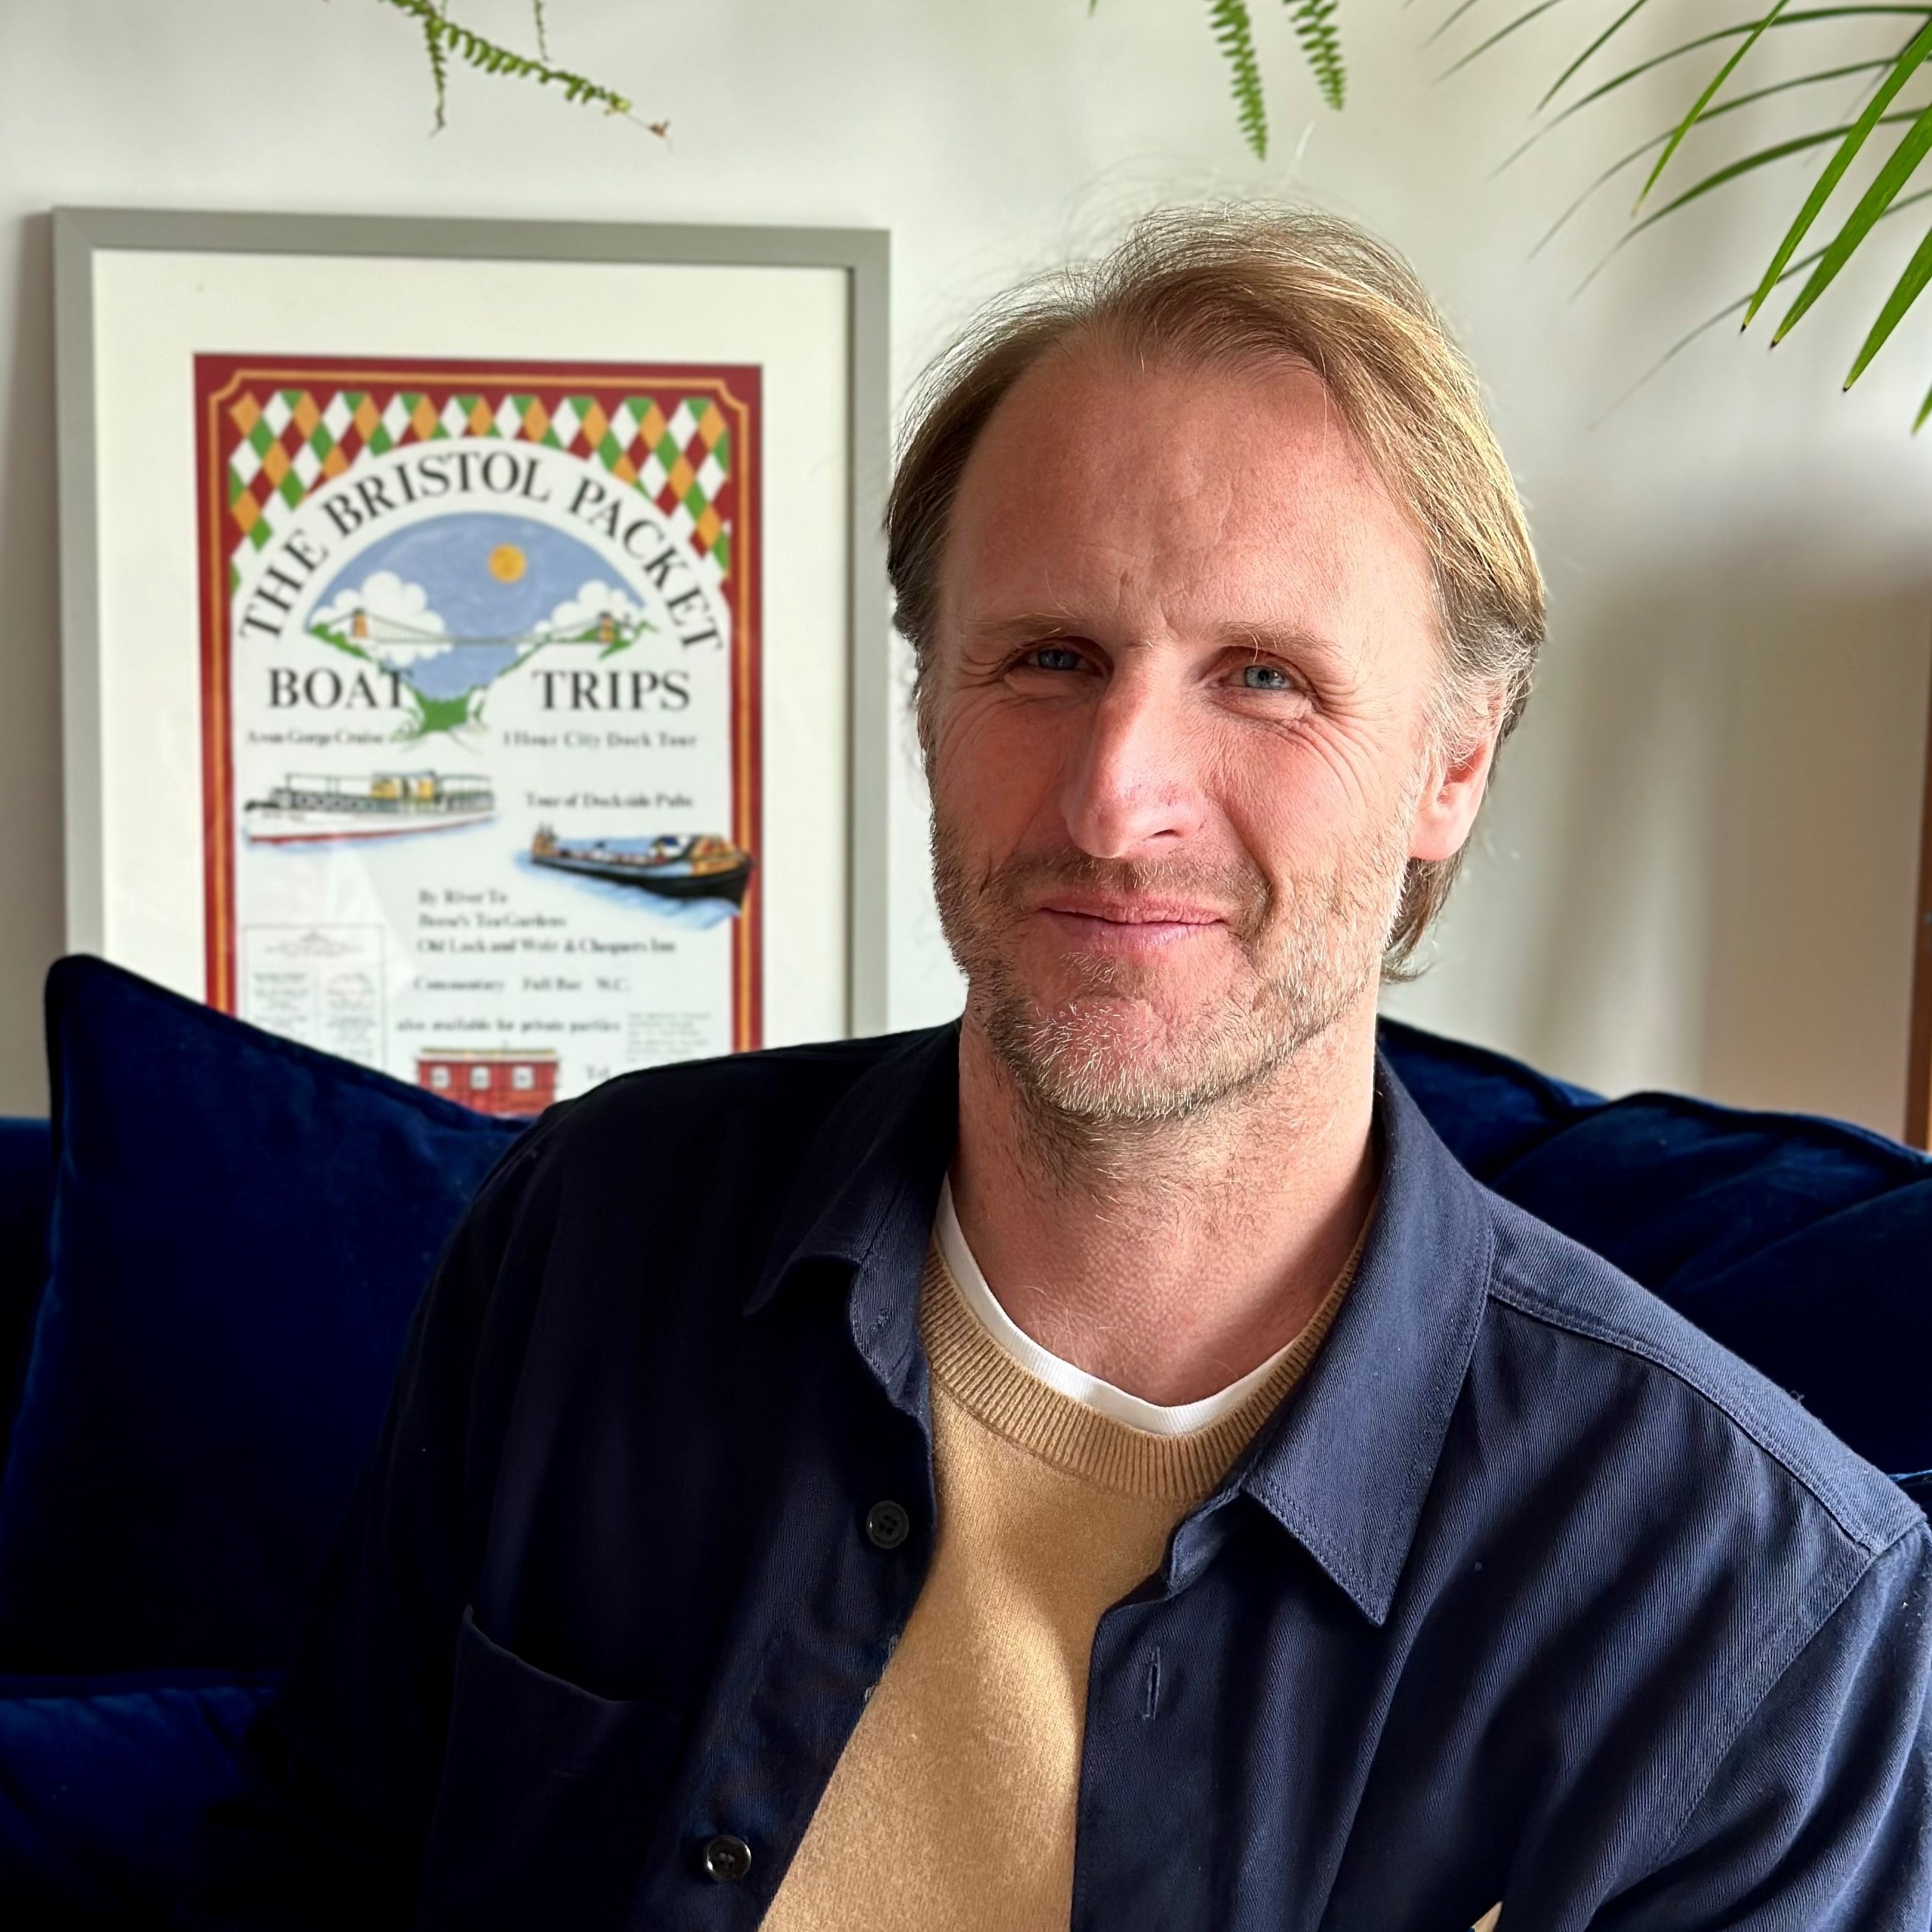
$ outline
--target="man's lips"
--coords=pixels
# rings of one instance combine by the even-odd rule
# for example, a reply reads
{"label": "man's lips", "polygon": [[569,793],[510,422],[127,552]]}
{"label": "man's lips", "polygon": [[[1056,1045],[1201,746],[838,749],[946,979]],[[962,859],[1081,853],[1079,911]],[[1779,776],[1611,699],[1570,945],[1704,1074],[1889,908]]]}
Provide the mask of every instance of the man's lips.
{"label": "man's lips", "polygon": [[1077,945],[1110,950],[1136,950],[1163,945],[1202,935],[1227,924],[1225,915],[1213,908],[1178,901],[1058,894],[1038,904],[1034,910],[1065,940]]}

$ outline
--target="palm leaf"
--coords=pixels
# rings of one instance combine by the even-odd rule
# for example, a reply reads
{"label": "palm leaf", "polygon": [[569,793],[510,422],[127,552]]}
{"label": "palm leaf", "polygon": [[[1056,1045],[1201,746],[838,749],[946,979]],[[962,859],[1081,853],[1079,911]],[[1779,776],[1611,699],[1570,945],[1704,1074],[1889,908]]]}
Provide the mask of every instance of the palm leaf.
{"label": "palm leaf", "polygon": [[[1587,286],[1629,242],[1666,217],[1707,194],[1761,168],[1841,138],[1846,130],[1834,127],[1789,138],[1727,164],[1712,171],[1685,190],[1633,224],[1579,285],[1576,293]],[[1894,118],[1904,121],[1917,118],[1908,112]]]}
{"label": "palm leaf", "polygon": [[1346,101],[1346,76],[1339,32],[1334,20],[1338,0],[1286,0],[1297,37],[1323,99],[1330,108],[1340,111]]}
{"label": "palm leaf", "polygon": [[[1606,417],[1640,389],[1679,355],[1714,328],[1745,308],[1754,298],[1748,292],[1729,303],[1682,335],[1617,398],[1606,412]],[[1781,282],[1807,272],[1823,254],[1822,248],[1789,265],[1778,278]],[[1932,197],[1932,188],[1902,197],[1886,212],[1886,220]]]}
{"label": "palm leaf", "polygon": [[1537,3],[1523,11],[1450,64],[1442,77],[1445,79],[1463,68],[1543,14],[1562,3],[1562,0],[1537,0]]}
{"label": "palm leaf", "polygon": [[[1696,37],[1616,74],[1550,116],[1499,164],[1496,172],[1507,169],[1577,113],[1652,70],[1687,54],[1749,33],[1755,22],[1747,22]],[[1775,23],[1780,27],[1808,23],[1844,12],[1902,14],[1923,22],[1932,20],[1932,5],[1810,10],[1801,14],[1786,14]],[[1827,70],[1794,84],[1804,84],[1858,69]],[[1888,60],[1869,63],[1873,68],[1889,64]]]}
{"label": "palm leaf", "polygon": [[[1554,114],[1538,132],[1538,139],[1580,111],[1651,72],[1689,53],[1751,34],[1760,23],[1753,20],[1702,34],[1637,63],[1601,82]],[[1773,24],[1777,29],[1810,24],[1828,20],[1870,16],[1903,16],[1924,22],[1932,19],[1932,5],[1856,4],[1783,13]]]}
{"label": "palm leaf", "polygon": [[1784,236],[1752,298],[1744,321],[1747,328],[1781,277],[1782,269],[1807,233],[1888,105],[1932,52],[1932,22],[1928,22],[1900,53],[1887,76],[1822,173]]}
{"label": "palm leaf", "polygon": [[[1423,44],[1425,47],[1432,46],[1448,33],[1474,8],[1481,3],[1481,0],[1460,0],[1451,12],[1428,34]],[[1402,0],[1405,7],[1411,3],[1411,0]]]}
{"label": "palm leaf", "polygon": [[[1712,61],[1690,104],[1666,132],[1631,148],[1594,176],[1535,244],[1539,251],[1599,189],[1648,158],[1650,164],[1627,228],[1581,285],[1586,286],[1635,236],[1694,202],[1772,164],[1831,148],[1824,170],[1802,196],[1754,290],[1673,345],[1656,368],[1717,322],[1742,312],[1744,326],[1786,281],[1804,278],[1772,338],[1780,341],[1822,297],[1879,224],[1922,197],[1905,191],[1932,154],[1932,106],[1904,104],[1906,87],[1923,70],[1932,73],[1932,4],[1896,4],[1891,0],[1847,0],[1847,4],[1796,5],[1792,0],[1759,0],[1753,18],[1707,28],[1685,3],[1694,32],[1680,41],[1624,63],[1558,107],[1552,105],[1650,3],[1648,0],[1612,0],[1614,14],[1564,66],[1538,105],[1540,124],[1501,164],[1508,168],[1567,119],[1670,64],[1702,52]],[[1646,212],[1646,204],[1694,131],[1738,109],[1793,89],[1856,76],[1871,76],[1840,125],[1796,132],[1709,168],[1682,192]],[[1768,34],[1804,26],[1889,17],[1911,21],[1910,38],[1888,56],[1792,76],[1754,91],[1720,100],[1739,68]],[[1910,256],[1873,319],[1844,380],[1847,388],[1857,381],[1932,284],[1932,232],[1927,232]],[[1836,192],[1882,126],[1898,129],[1897,141],[1829,242],[1795,260]],[[1558,0],[1518,0],[1510,17],[1456,65],[1465,65],[1558,4]],[[1452,21],[1468,16],[1475,0],[1453,0]],[[1914,429],[1932,420],[1932,392],[1928,392]]]}
{"label": "palm leaf", "polygon": [[[1781,93],[1890,67],[1893,62],[1886,59],[1857,63],[1790,78],[1733,98],[1708,110],[1702,117],[1702,125]],[[1628,152],[1595,176],[1544,232],[1529,252],[1529,259],[1534,260],[1598,191],[1664,143],[1670,137],[1670,129],[1665,129]],[[1520,147],[1502,165],[1506,167],[1524,151]]]}
{"label": "palm leaf", "polygon": [[1932,106],[1917,116],[1830,244],[1772,337],[1773,344],[1782,340],[1839,274],[1886,207],[1892,202],[1928,152],[1932,152]]}
{"label": "palm leaf", "polygon": [[[1738,37],[1755,38],[1766,24],[1761,20],[1748,20],[1696,37],[1664,52],[1637,64],[1570,104],[1556,119],[1560,119],[1653,69],[1690,52]],[[1536,104],[1538,112],[1546,108],[1568,83],[1648,3],[1648,0],[1631,0],[1631,3],[1565,66]],[[1880,4],[1828,8],[1782,15],[1777,25],[1812,24],[1824,20],[1866,14],[1903,15],[1922,20],[1932,17],[1932,6]],[[1530,16],[1511,23],[1511,31]]]}
{"label": "palm leaf", "polygon": [[1845,379],[1844,386],[1847,389],[1854,384],[1932,279],[1932,232],[1928,232],[1880,310]]}
{"label": "palm leaf", "polygon": [[1547,106],[1568,82],[1647,3],[1647,0],[1630,0],[1630,4],[1562,70],[1537,104],[1539,112]]}
{"label": "palm leaf", "polygon": [[1688,134],[1702,116],[1726,80],[1782,13],[1788,0],[1773,0],[1773,5],[1753,31],[1724,62],[1676,128],[1638,196],[1637,206],[1640,206],[1657,183]]}

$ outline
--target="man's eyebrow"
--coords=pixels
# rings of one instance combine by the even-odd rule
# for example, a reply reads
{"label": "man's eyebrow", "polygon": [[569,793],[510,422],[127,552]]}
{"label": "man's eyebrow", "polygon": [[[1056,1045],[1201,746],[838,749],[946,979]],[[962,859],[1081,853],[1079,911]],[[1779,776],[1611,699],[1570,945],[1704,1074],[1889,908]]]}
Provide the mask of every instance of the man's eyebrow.
{"label": "man's eyebrow", "polygon": [[1339,647],[1334,640],[1301,626],[1235,622],[1219,628],[1219,640],[1227,647],[1251,651],[1256,655],[1293,658],[1335,656]]}
{"label": "man's eyebrow", "polygon": [[[1209,634],[1220,646],[1286,658],[1335,655],[1338,648],[1334,640],[1302,626],[1237,621],[1214,627]],[[1072,613],[1039,611],[991,615],[964,621],[961,627],[964,634],[975,643],[995,646],[1060,637],[1091,634],[1096,627]]]}
{"label": "man's eyebrow", "polygon": [[1069,612],[1002,614],[967,620],[960,625],[962,634],[974,643],[994,647],[1008,646],[1030,640],[1082,634],[1088,628]]}

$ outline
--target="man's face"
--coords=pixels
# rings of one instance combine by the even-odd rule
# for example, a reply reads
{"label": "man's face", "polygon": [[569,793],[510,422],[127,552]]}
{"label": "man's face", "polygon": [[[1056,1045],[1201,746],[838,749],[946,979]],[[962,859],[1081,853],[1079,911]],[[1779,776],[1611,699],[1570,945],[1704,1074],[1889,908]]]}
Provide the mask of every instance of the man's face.
{"label": "man's face", "polygon": [[1440,666],[1427,557],[1312,370],[1142,367],[1090,344],[1054,352],[1027,374],[998,406],[970,457],[955,500],[940,583],[938,635],[925,698],[940,916],[978,1022],[1022,1085],[1060,1114],[1096,1121],[1172,1118],[1252,1084],[1372,996],[1408,858],[1447,856],[1459,847],[1479,800],[1488,749],[1460,764],[1438,752],[1429,723]]}

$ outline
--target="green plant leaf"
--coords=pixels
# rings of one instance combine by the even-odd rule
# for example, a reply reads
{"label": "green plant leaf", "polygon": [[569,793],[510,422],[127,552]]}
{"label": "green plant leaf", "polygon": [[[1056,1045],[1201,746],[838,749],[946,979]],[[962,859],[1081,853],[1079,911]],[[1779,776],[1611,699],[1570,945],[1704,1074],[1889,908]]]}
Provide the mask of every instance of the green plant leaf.
{"label": "green plant leaf", "polygon": [[[1578,286],[1576,293],[1588,286],[1617,254],[1636,236],[1693,201],[1763,166],[1842,138],[1844,128],[1823,129],[1777,142],[1719,167],[1676,196],[1633,224]],[[1909,111],[1894,118],[1902,121],[1916,118]]]}
{"label": "green plant leaf", "polygon": [[[1748,293],[1740,296],[1706,318],[1676,340],[1612,403],[1605,418],[1635,394],[1686,348],[1747,306],[1753,297]],[[1910,207],[1932,198],[1932,187],[1900,198],[1886,212],[1885,220],[1904,212]],[[1807,272],[1824,253],[1822,248],[1792,263],[1783,271],[1779,280],[1788,280]]]}
{"label": "green plant leaf", "polygon": [[[1890,59],[1858,63],[1790,78],[1732,98],[1708,110],[1702,118],[1702,125],[1781,93],[1890,67]],[[1529,259],[1534,260],[1598,191],[1660,146],[1669,138],[1670,130],[1666,128],[1628,152],[1594,178],[1546,230],[1529,252]],[[1520,148],[1496,172],[1499,172],[1524,151]]]}
{"label": "green plant leaf", "polygon": [[1784,10],[1788,0],[1774,0],[1771,8],[1744,40],[1724,62],[1676,128],[1636,200],[1640,208],[1657,183],[1687,135],[1702,116],[1719,90]]}
{"label": "green plant leaf", "polygon": [[1929,231],[1914,253],[1880,310],[1845,379],[1844,387],[1848,390],[1856,381],[1932,280],[1932,231]]}
{"label": "green plant leaf", "polygon": [[1822,172],[1786,233],[1752,297],[1742,324],[1747,328],[1780,278],[1784,267],[1809,231],[1829,197],[1890,104],[1932,52],[1932,22],[1928,22],[1908,44],[1892,64],[1892,69]]}
{"label": "green plant leaf", "polygon": [[1929,390],[1916,415],[1912,426],[1912,434],[1916,435],[1922,429],[1929,417],[1932,417],[1932,390]]}
{"label": "green plant leaf", "polygon": [[1331,109],[1339,111],[1344,106],[1346,92],[1346,74],[1335,16],[1338,0],[1286,0],[1294,31],[1322,98]]}
{"label": "green plant leaf", "polygon": [[1881,214],[1932,148],[1932,106],[1917,115],[1830,244],[1772,337],[1773,345],[1783,340],[1832,283]]}
{"label": "green plant leaf", "polygon": [[434,96],[434,132],[442,132],[446,125],[447,65],[442,44],[431,25],[425,22],[424,29],[427,53],[432,76]]}
{"label": "green plant leaf", "polygon": [[[1452,10],[1424,39],[1423,44],[1425,47],[1433,46],[1475,8],[1483,3],[1483,0],[1460,0]],[[1405,8],[1412,0],[1403,0]]]}
{"label": "green plant leaf", "polygon": [[1562,4],[1562,0],[1537,0],[1537,3],[1523,11],[1450,64],[1438,78],[1447,79],[1556,6]]}
{"label": "green plant leaf", "polygon": [[[1755,20],[1702,34],[1636,64],[1600,83],[1561,110],[1538,133],[1538,140],[1580,110],[1669,62],[1705,47],[1751,34],[1758,22]],[[1932,19],[1932,5],[1852,4],[1784,13],[1773,24],[1779,30],[1833,19],[1874,16],[1905,16],[1923,22]]]}
{"label": "green plant leaf", "polygon": [[1228,64],[1239,124],[1248,146],[1258,159],[1267,158],[1268,131],[1259,66],[1254,46],[1252,21],[1244,0],[1208,0],[1211,30]]}
{"label": "green plant leaf", "polygon": [[[1708,110],[1703,118],[1706,122],[1776,94],[1889,68],[1893,63],[1889,57],[1804,74],[1733,98]],[[1594,188],[1654,148],[1668,136],[1667,128],[1634,148],[1586,189],[1576,206]],[[1492,178],[1504,172],[1554,129],[1559,116],[1538,128],[1492,170]]]}
{"label": "green plant leaf", "polygon": [[522,56],[449,19],[446,5],[434,0],[380,0],[383,4],[418,22],[423,33],[436,90],[436,127],[444,125],[448,58],[452,53],[465,63],[488,74],[527,80],[540,85],[558,86],[568,101],[602,105],[610,112],[630,116],[633,104],[628,98],[590,78],[551,64],[547,59]]}
{"label": "green plant leaf", "polygon": [[[1932,74],[1932,4],[1863,0],[1819,4],[1814,0],[1752,0],[1750,18],[1709,27],[1707,7],[1685,0],[1684,26],[1696,29],[1673,44],[1630,47],[1606,77],[1592,80],[1586,74],[1642,13],[1649,0],[1607,0],[1607,20],[1564,64],[1538,104],[1539,125],[1515,144],[1496,172],[1512,166],[1573,115],[1689,56],[1705,56],[1693,100],[1664,132],[1630,148],[1592,177],[1545,231],[1531,252],[1539,253],[1604,185],[1642,165],[1645,171],[1628,226],[1580,286],[1580,293],[1632,239],[1668,216],[1775,163],[1828,152],[1822,175],[1791,195],[1798,213],[1780,220],[1778,247],[1753,290],[1673,344],[1651,373],[1706,331],[1742,314],[1745,325],[1787,280],[1799,284],[1772,338],[1780,341],[1816,303],[1877,224],[1932,191],[1906,192],[1932,158],[1932,105],[1906,104],[1906,86],[1922,71]],[[1845,79],[1864,82],[1829,118],[1846,124],[1798,131],[1712,166],[1658,207],[1649,205],[1695,131],[1719,118],[1788,91]],[[1888,19],[1910,22],[1909,38],[1885,56],[1777,76],[1768,85],[1726,94],[1741,68],[1771,34],[1797,27]],[[1932,284],[1932,232],[1926,232],[1891,288],[1844,380],[1847,388],[1858,380]],[[1879,128],[1896,128],[1898,135],[1828,243],[1820,248],[1804,246]],[[1448,71],[1467,65],[1558,4],[1561,0],[1514,0],[1508,17]],[[1447,28],[1470,17],[1478,0],[1448,0]],[[1928,392],[1913,428],[1932,422],[1932,394]]]}
{"label": "green plant leaf", "polygon": [[1648,3],[1648,0],[1631,0],[1631,4],[1577,55],[1562,72],[1538,103],[1538,112],[1541,112],[1579,71]]}

